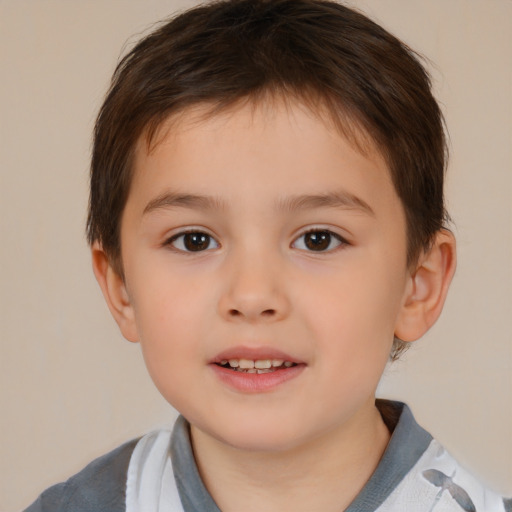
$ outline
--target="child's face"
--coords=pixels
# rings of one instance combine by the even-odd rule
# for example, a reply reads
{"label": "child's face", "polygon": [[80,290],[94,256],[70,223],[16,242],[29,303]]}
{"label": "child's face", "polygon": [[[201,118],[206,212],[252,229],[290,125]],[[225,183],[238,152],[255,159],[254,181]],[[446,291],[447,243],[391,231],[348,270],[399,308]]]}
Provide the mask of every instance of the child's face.
{"label": "child's face", "polygon": [[[372,150],[364,157],[333,129],[299,105],[244,107],[204,120],[191,113],[172,127],[149,155],[141,143],[136,157],[134,178],[122,220],[121,237],[128,313],[134,316],[122,329],[127,338],[140,341],[149,371],[160,392],[198,429],[232,446],[261,450],[278,450],[296,447],[334,429],[354,427],[373,406],[375,390],[388,358],[396,326],[410,280],[406,262],[406,233],[404,212],[383,159]],[[269,366],[267,360],[285,360],[295,365],[260,374],[241,372],[219,366],[223,360],[262,360],[257,366]]]}

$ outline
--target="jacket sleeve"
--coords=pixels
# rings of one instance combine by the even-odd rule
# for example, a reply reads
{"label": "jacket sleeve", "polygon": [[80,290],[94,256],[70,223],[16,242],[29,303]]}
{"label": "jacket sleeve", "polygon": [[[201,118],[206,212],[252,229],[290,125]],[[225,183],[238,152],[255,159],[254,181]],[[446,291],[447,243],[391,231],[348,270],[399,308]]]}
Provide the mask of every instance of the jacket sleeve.
{"label": "jacket sleeve", "polygon": [[93,512],[98,511],[125,512],[125,496],[127,472],[132,453],[138,440],[132,440],[111,452],[93,461],[80,472],[64,482],[51,487],[42,493],[33,504],[28,507],[24,512]]}

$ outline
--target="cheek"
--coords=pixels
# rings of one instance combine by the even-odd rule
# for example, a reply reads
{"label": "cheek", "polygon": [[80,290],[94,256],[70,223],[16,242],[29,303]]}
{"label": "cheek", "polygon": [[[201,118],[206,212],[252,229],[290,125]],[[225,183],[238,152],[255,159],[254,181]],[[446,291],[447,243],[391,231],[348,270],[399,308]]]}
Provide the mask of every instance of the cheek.
{"label": "cheek", "polygon": [[302,293],[296,292],[301,298],[300,313],[306,319],[308,330],[313,333],[323,352],[337,361],[340,365],[347,366],[346,371],[352,371],[353,363],[360,360],[372,361],[379,365],[386,363],[392,344],[395,324],[401,302],[401,278],[394,268],[372,263],[363,262],[359,265],[349,265],[328,277],[309,282]]}
{"label": "cheek", "polygon": [[201,374],[200,369],[205,361],[202,327],[197,320],[201,313],[200,304],[196,301],[189,301],[187,297],[175,292],[166,293],[158,292],[151,297],[151,301],[147,300],[143,310],[135,310],[140,334],[140,343],[142,352],[147,370],[156,387],[167,401],[181,411],[186,404],[180,402],[183,398],[183,389],[188,389],[190,393],[194,393],[194,386],[201,384],[197,377]]}
{"label": "cheek", "polygon": [[133,291],[133,296],[137,298],[134,304],[135,320],[144,357],[149,371],[156,383],[159,378],[177,379],[192,361],[202,361],[203,349],[208,331],[208,318],[212,299],[206,292],[198,293],[196,288],[205,286],[186,276],[181,276],[162,269],[154,268],[136,280],[137,286]]}
{"label": "cheek", "polygon": [[186,294],[180,293],[180,288],[176,287],[165,293],[156,292],[139,307],[135,307],[135,317],[140,337],[140,341],[143,347],[150,346],[157,350],[187,350],[187,346],[191,350],[194,345],[191,341],[199,327],[197,319],[201,317],[202,305],[199,299],[194,300]]}
{"label": "cheek", "polygon": [[198,318],[198,310],[204,307],[205,302],[209,300],[203,277],[199,272],[185,272],[168,258],[165,257],[165,253],[156,255],[150,253],[149,255],[142,254],[141,259],[150,263],[143,264],[135,262],[130,274],[131,280],[129,287],[130,294],[134,299],[133,303],[137,325],[142,341],[158,339],[166,332],[171,335],[187,331],[186,327],[190,327],[190,320]]}

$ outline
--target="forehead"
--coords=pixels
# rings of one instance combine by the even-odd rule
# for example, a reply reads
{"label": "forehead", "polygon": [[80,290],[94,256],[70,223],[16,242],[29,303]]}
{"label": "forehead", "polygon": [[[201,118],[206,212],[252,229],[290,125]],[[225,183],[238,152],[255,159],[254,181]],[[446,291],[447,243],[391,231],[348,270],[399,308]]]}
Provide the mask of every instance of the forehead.
{"label": "forehead", "polygon": [[161,142],[169,142],[173,136],[181,135],[192,129],[209,125],[226,126],[231,119],[245,129],[256,130],[260,125],[277,120],[288,120],[286,131],[292,130],[299,124],[304,125],[304,119],[309,123],[314,120],[316,125],[314,131],[321,133],[329,132],[330,136],[341,137],[363,156],[383,156],[371,134],[365,129],[361,120],[346,109],[315,92],[299,92],[288,95],[280,91],[274,92],[263,91],[260,95],[246,96],[232,100],[224,105],[214,101],[200,102],[182,109],[168,116],[162,121],[150,122],[143,131],[136,144],[136,155],[141,156],[151,155]]}
{"label": "forehead", "polygon": [[371,197],[379,189],[381,198],[398,202],[386,162],[369,137],[352,123],[341,130],[328,113],[313,109],[299,101],[272,101],[258,102],[246,102],[221,111],[214,111],[211,105],[197,105],[169,118],[148,138],[147,134],[138,141],[134,162],[134,173],[129,200],[140,199],[139,208],[146,208],[142,203],[153,200],[167,188],[172,192],[211,195],[215,192],[228,202],[241,197],[278,200],[290,196],[312,192],[325,195],[341,188],[365,202],[364,197]]}

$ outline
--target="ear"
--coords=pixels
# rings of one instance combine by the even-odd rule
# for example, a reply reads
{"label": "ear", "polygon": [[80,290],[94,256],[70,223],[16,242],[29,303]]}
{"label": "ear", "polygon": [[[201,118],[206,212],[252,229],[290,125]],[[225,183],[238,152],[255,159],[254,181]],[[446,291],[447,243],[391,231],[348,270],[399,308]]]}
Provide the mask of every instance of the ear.
{"label": "ear", "polygon": [[450,231],[442,229],[437,234],[431,249],[421,255],[409,279],[404,297],[404,301],[398,317],[395,329],[395,336],[402,341],[414,341],[424,335],[437,320],[441,313],[456,266],[456,245],[454,236]]}
{"label": "ear", "polygon": [[99,243],[95,242],[92,247],[92,265],[95,276],[99,284],[110,311],[118,325],[124,337],[129,341],[134,342],[138,342],[138,335],[135,320],[134,310],[127,291],[124,279],[119,274],[111,265],[109,259]]}

